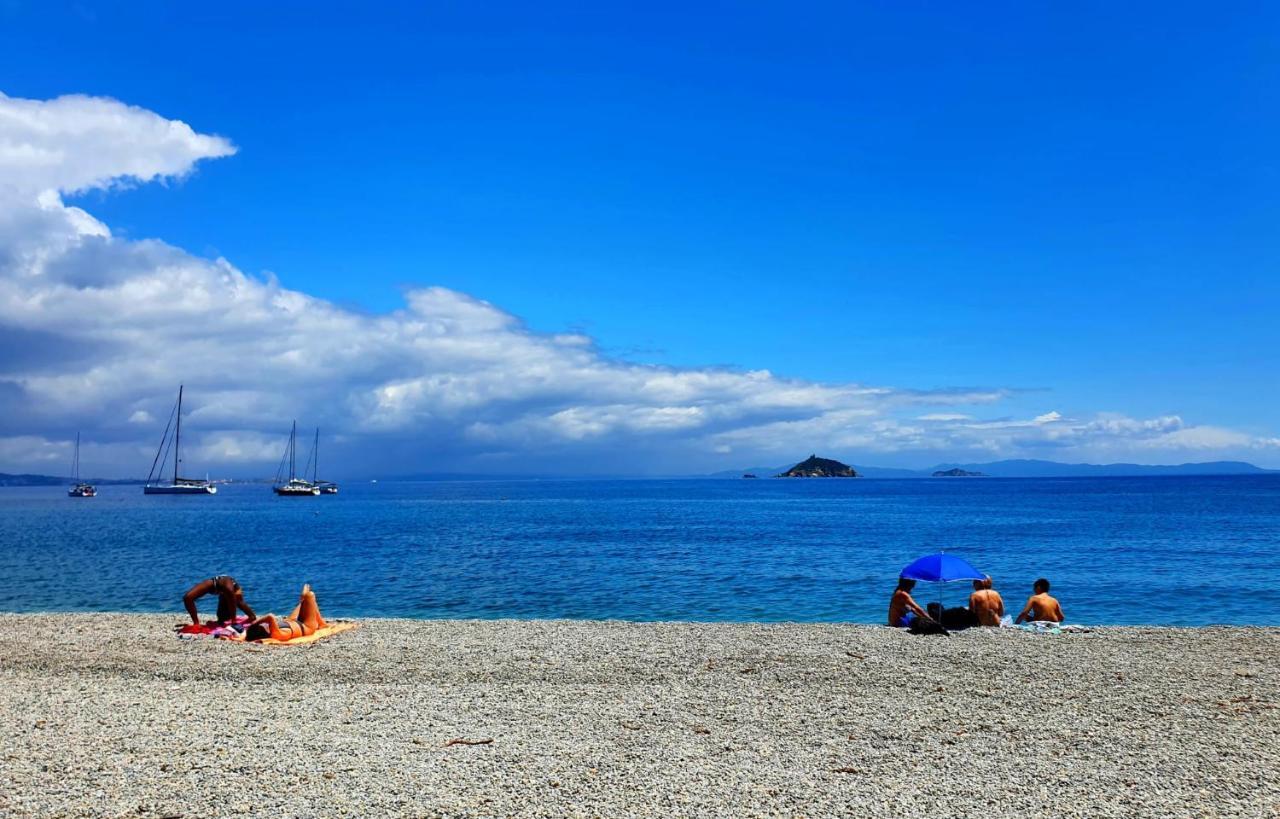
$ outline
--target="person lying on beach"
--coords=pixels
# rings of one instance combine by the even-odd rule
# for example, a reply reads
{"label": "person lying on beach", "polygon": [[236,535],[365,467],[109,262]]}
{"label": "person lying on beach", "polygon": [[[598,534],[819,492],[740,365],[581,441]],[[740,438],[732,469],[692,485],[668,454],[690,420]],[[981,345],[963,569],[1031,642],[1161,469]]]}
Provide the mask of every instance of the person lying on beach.
{"label": "person lying on beach", "polygon": [[987,574],[983,579],[973,581],[974,590],[969,599],[969,608],[979,626],[999,626],[1001,617],[1005,614],[1002,597],[993,588],[993,579]]}
{"label": "person lying on beach", "polygon": [[1065,619],[1058,601],[1048,594],[1050,587],[1049,580],[1040,577],[1033,585],[1033,594],[1022,611],[1017,617],[1015,622],[1020,624],[1027,620],[1060,623]]}
{"label": "person lying on beach", "polygon": [[910,591],[914,588],[916,581],[905,578],[900,578],[890,603],[888,615],[888,625],[901,628],[909,628],[915,620],[919,619],[930,622],[935,622],[924,609],[919,606],[910,595]]}
{"label": "person lying on beach", "polygon": [[308,584],[303,587],[298,604],[287,618],[279,618],[271,614],[258,618],[245,629],[245,640],[252,641],[270,638],[281,641],[286,641],[299,637],[308,636],[329,625],[321,615],[313,592]]}
{"label": "person lying on beach", "polygon": [[217,575],[192,586],[184,595],[183,603],[194,625],[200,625],[199,613],[196,604],[198,598],[208,595],[218,595],[218,602],[216,620],[221,624],[235,619],[237,609],[241,610],[251,619],[256,618],[256,614],[244,600],[242,588],[232,577],[225,575]]}

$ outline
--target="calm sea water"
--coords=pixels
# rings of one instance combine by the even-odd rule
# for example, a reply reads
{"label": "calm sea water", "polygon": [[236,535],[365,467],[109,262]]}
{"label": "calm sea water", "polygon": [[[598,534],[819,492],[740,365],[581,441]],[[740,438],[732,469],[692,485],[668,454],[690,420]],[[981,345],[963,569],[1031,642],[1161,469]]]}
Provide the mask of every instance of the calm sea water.
{"label": "calm sea water", "polygon": [[[959,554],[994,576],[1009,608],[1021,607],[1036,576],[1048,576],[1071,622],[1099,624],[1280,624],[1280,476],[1201,478],[843,480],[693,480],[347,483],[339,496],[282,500],[260,485],[227,485],[214,497],[144,496],[138,486],[101,487],[98,499],[68,499],[63,488],[0,488],[0,611],[181,611],[180,595],[193,582],[221,572],[237,577],[259,612],[291,609],[303,581],[314,585],[323,610],[335,616],[613,618],[638,620],[827,621],[881,622],[899,569],[916,557],[941,549]],[[940,588],[921,583],[917,597],[959,605],[968,597],[966,583]]]}

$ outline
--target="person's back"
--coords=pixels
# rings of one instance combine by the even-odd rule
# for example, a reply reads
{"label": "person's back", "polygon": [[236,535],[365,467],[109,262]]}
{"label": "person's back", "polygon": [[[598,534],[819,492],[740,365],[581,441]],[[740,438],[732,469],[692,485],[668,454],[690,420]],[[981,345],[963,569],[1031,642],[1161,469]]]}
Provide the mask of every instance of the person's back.
{"label": "person's back", "polygon": [[969,607],[978,624],[982,626],[999,626],[1001,618],[1004,614],[1004,607],[1002,597],[992,587],[994,581],[988,576],[981,580],[974,581],[974,591],[969,598]]}
{"label": "person's back", "polygon": [[891,598],[888,614],[888,625],[902,628],[909,627],[914,619],[918,618],[929,620],[928,614],[911,598],[910,592],[914,587],[916,581],[900,577],[898,585]]}
{"label": "person's back", "polygon": [[1048,579],[1040,578],[1033,584],[1033,594],[1015,622],[1021,623],[1027,620],[1060,623],[1065,619],[1059,602],[1049,594],[1050,585]]}
{"label": "person's back", "polygon": [[891,598],[888,614],[888,624],[891,626],[897,626],[902,622],[904,617],[909,610],[908,606],[912,599],[908,592],[901,589],[896,589]]}
{"label": "person's back", "polygon": [[1042,593],[1031,596],[1029,602],[1032,607],[1032,615],[1031,619],[1039,621],[1062,622],[1064,618],[1058,600],[1047,593]]}
{"label": "person's back", "polygon": [[227,622],[235,618],[237,609],[242,610],[250,619],[256,619],[256,614],[244,600],[242,587],[232,577],[225,575],[216,575],[208,579],[198,582],[183,595],[184,605],[194,625],[199,625],[200,621],[196,600],[207,595],[214,595],[218,597],[217,613],[216,617],[218,622]]}

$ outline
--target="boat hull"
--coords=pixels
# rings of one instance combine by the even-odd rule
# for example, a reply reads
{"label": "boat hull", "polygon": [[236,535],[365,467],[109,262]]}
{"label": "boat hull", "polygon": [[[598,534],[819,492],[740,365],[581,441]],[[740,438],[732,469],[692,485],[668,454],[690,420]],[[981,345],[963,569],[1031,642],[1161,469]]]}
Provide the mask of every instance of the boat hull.
{"label": "boat hull", "polygon": [[216,494],[217,490],[216,486],[210,485],[145,485],[143,494],[154,495],[209,495]]}
{"label": "boat hull", "polygon": [[90,498],[96,496],[96,489],[91,487],[85,488],[80,488],[79,487],[68,490],[68,497],[83,497]]}
{"label": "boat hull", "polygon": [[275,494],[282,497],[308,497],[317,496],[321,493],[320,489],[313,487],[306,488],[300,487],[274,487]]}

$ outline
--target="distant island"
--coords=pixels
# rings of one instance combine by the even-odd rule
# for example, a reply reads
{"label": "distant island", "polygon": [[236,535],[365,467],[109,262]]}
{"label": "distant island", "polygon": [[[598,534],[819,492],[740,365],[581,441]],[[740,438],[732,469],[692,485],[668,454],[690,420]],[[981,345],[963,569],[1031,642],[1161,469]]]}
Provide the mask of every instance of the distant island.
{"label": "distant island", "polygon": [[959,468],[968,471],[980,471],[991,477],[1118,477],[1173,476],[1252,475],[1280,474],[1280,471],[1264,469],[1249,463],[1234,461],[1222,461],[1168,465],[1149,465],[1128,463],[1090,464],[1084,463],[1072,464],[1038,460],[1023,459],[978,463],[943,463],[934,467],[935,472]]}
{"label": "distant island", "polygon": [[985,473],[978,471],[968,471],[957,467],[952,469],[936,471],[932,473],[932,477],[988,477]]}
{"label": "distant island", "polygon": [[858,473],[851,467],[841,462],[829,459],[819,458],[814,454],[804,461],[777,475],[776,477],[790,478],[799,477],[804,478],[817,477],[821,478],[830,477],[858,477]]}
{"label": "distant island", "polygon": [[[940,472],[947,473],[958,470],[995,478],[1132,477],[1161,476],[1212,476],[1263,475],[1280,476],[1280,470],[1263,468],[1246,462],[1224,461],[1160,465],[1122,463],[1100,464],[1075,464],[1025,459],[975,463],[942,463],[927,469],[892,468],[861,464],[848,468],[855,470],[858,477],[890,479],[927,479]],[[699,476],[714,478],[740,478],[744,472],[774,475],[791,472],[786,466],[765,467],[757,465],[744,470],[734,470]],[[793,470],[805,466],[799,463]]]}

